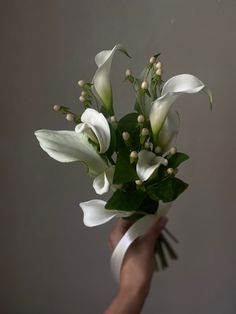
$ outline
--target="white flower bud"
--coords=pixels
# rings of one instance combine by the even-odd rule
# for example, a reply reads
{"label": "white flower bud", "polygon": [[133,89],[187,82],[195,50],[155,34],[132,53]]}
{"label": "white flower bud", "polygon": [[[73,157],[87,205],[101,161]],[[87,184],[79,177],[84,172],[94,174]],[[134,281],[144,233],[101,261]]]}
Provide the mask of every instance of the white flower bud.
{"label": "white flower bud", "polygon": [[135,181],[136,185],[140,186],[141,184],[142,186],[142,181],[141,180],[137,180]]}
{"label": "white flower bud", "polygon": [[136,151],[132,151],[130,154],[130,157],[134,159],[137,159],[138,157],[138,153]]}
{"label": "white flower bud", "polygon": [[85,97],[81,95],[79,98],[80,102],[84,103],[85,101]]}
{"label": "white flower bud", "polygon": [[82,91],[81,94],[81,96],[86,97],[87,96],[87,92],[86,91]]}
{"label": "white flower bud", "polygon": [[166,158],[163,163],[164,166],[167,166],[168,164],[168,160]]}
{"label": "white flower bud", "polygon": [[141,88],[145,90],[146,89],[148,88],[148,84],[147,81],[144,80],[141,85]]}
{"label": "white flower bud", "polygon": [[145,142],[144,146],[146,150],[147,149],[150,149],[151,147],[151,143],[149,142]]}
{"label": "white flower bud", "polygon": [[161,154],[162,148],[158,146],[157,146],[155,149],[155,153],[159,154],[160,152]]}
{"label": "white flower bud", "polygon": [[161,69],[162,65],[160,61],[158,61],[155,66],[157,70],[158,69]]}
{"label": "white flower bud", "polygon": [[70,121],[74,121],[74,115],[70,113],[69,113],[67,114],[66,115],[66,120]]}
{"label": "white flower bud", "polygon": [[168,168],[167,171],[168,174],[171,175],[175,173],[173,172],[175,172],[173,168]]}
{"label": "white flower bud", "polygon": [[62,108],[58,105],[54,105],[53,108],[53,110],[57,112],[61,110],[59,109]]}
{"label": "white flower bud", "polygon": [[116,117],[115,116],[111,116],[110,120],[111,118],[111,122],[117,122]]}
{"label": "white flower bud", "polygon": [[172,155],[176,154],[177,150],[177,148],[176,147],[172,147],[169,151],[170,154]]}
{"label": "white flower bud", "polygon": [[79,80],[78,83],[79,86],[82,87],[84,86],[85,82],[84,80]]}
{"label": "white flower bud", "polygon": [[132,73],[130,69],[127,69],[125,72],[125,76],[127,77],[132,75]]}
{"label": "white flower bud", "polygon": [[154,56],[152,56],[149,61],[150,65],[151,64],[155,63],[156,59]]}
{"label": "white flower bud", "polygon": [[160,68],[156,70],[156,75],[161,76],[162,74],[162,70]]}
{"label": "white flower bud", "polygon": [[129,140],[130,136],[131,135],[127,132],[123,132],[122,134],[122,138],[126,141]]}
{"label": "white flower bud", "polygon": [[149,130],[147,128],[143,128],[141,131],[141,135],[143,136],[147,136],[149,134]]}
{"label": "white flower bud", "polygon": [[145,120],[145,118],[142,114],[138,116],[137,119],[138,123],[143,123]]}

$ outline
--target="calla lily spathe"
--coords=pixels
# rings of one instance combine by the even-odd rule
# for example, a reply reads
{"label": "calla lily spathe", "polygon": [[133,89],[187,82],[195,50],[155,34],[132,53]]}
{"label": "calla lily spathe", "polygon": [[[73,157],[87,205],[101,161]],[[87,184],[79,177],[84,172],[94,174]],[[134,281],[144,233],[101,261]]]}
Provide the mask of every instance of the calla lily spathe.
{"label": "calla lily spathe", "polygon": [[106,202],[102,200],[98,199],[94,199],[86,202],[83,202],[79,204],[82,209],[84,216],[83,221],[85,226],[92,227],[100,225],[105,223],[111,220],[112,218],[117,217],[127,217],[133,214],[133,212],[129,211],[125,211],[109,210],[105,209]]}
{"label": "calla lily spathe", "polygon": [[180,121],[178,112],[171,110],[170,110],[159,133],[158,140],[158,146],[160,146],[161,147],[163,152],[165,152],[169,148],[172,141],[177,137],[179,130],[180,125]]}
{"label": "calla lily spathe", "polygon": [[76,133],[85,133],[94,142],[99,144],[99,149],[100,153],[104,153],[109,149],[111,137],[109,125],[107,121],[107,120],[102,113],[100,113],[94,109],[90,108],[89,108],[84,111],[84,112],[81,117],[81,119],[82,123],[78,124],[75,128]]}
{"label": "calla lily spathe", "polygon": [[138,161],[136,166],[136,170],[137,174],[141,181],[145,181],[149,179],[150,177],[154,172],[154,171],[158,169],[158,168],[161,164],[165,165],[167,164],[167,160],[164,158],[155,154],[154,153],[147,150],[143,150],[138,153]]}
{"label": "calla lily spathe", "polygon": [[114,166],[110,166],[103,172],[100,175],[96,176],[93,182],[93,187],[96,193],[100,195],[101,195],[108,192],[112,183],[114,174],[115,168]]}
{"label": "calla lily spathe", "polygon": [[105,50],[98,53],[95,57],[95,61],[98,67],[98,68],[93,78],[93,91],[94,93],[110,115],[113,115],[113,105],[112,90],[110,78],[110,73],[112,62],[114,56],[117,51],[120,51],[128,55],[124,47],[120,44],[118,44],[111,50]]}
{"label": "calla lily spathe", "polygon": [[81,133],[77,133],[74,131],[64,131],[66,130],[58,131],[42,129],[35,132],[35,136],[36,136],[42,149],[51,157],[56,160],[60,162],[67,162],[80,161],[84,163],[88,168],[89,173],[94,176],[103,173],[107,167],[107,162],[98,154],[96,149],[93,144],[90,143],[86,134]]}
{"label": "calla lily spathe", "polygon": [[171,107],[178,97],[185,93],[190,94],[197,93],[201,91],[205,91],[209,98],[211,105],[212,103],[212,95],[209,89],[196,77],[192,75],[188,74],[182,74],[173,77],[166,82],[163,87],[162,92],[160,97],[154,101],[151,108],[149,117],[155,143],[157,142],[157,138],[161,128],[166,118]]}

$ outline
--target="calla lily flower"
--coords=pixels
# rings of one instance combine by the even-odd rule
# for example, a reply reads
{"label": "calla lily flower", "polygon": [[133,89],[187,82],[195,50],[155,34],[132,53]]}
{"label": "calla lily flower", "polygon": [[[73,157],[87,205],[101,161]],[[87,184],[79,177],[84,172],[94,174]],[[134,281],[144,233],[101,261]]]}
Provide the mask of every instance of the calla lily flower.
{"label": "calla lily flower", "polygon": [[113,166],[109,166],[104,172],[97,176],[95,178],[93,182],[93,187],[96,193],[100,195],[101,195],[108,192],[111,185],[113,181],[113,177],[115,169],[115,167]]}
{"label": "calla lily flower", "polygon": [[196,77],[192,75],[188,74],[182,74],[173,77],[166,82],[163,87],[162,91],[161,96],[153,102],[149,116],[152,130],[155,144],[157,142],[157,138],[160,130],[166,118],[171,107],[178,97],[185,93],[190,94],[197,93],[201,91],[205,91],[209,98],[211,105],[212,103],[212,95],[209,89]]}
{"label": "calla lily flower", "polygon": [[170,110],[159,133],[158,140],[158,146],[160,146],[161,147],[163,152],[165,152],[169,148],[171,143],[178,134],[180,125],[180,121],[178,113],[175,111]]}
{"label": "calla lily flower", "polygon": [[78,124],[75,128],[76,133],[85,133],[94,142],[99,144],[100,152],[100,153],[104,153],[109,149],[111,137],[109,125],[107,121],[107,120],[102,113],[100,113],[94,109],[90,108],[89,108],[84,111],[84,112],[81,117],[81,119],[82,123]]}
{"label": "calla lily flower", "polygon": [[124,47],[120,44],[118,44],[111,50],[105,50],[98,53],[95,57],[95,61],[98,67],[98,68],[93,78],[93,91],[106,110],[110,115],[113,115],[113,106],[112,89],[110,79],[110,73],[112,61],[114,56],[117,51],[120,51],[128,55]]}
{"label": "calla lily flower", "polygon": [[84,215],[83,221],[86,226],[91,227],[92,227],[103,224],[111,220],[112,218],[117,217],[127,217],[133,214],[133,212],[129,211],[125,211],[109,210],[105,209],[106,202],[102,200],[96,199],[91,200],[86,202],[83,202],[79,204],[83,211]]}
{"label": "calla lily flower", "polygon": [[80,161],[84,163],[88,168],[89,173],[94,176],[96,176],[104,172],[107,168],[107,164],[105,160],[98,154],[96,149],[93,144],[90,143],[86,134],[81,133],[77,133],[74,131],[58,131],[48,130],[43,129],[35,132],[35,136],[36,136],[42,149],[51,157],[56,160],[60,162],[67,162]]}
{"label": "calla lily flower", "polygon": [[149,178],[154,172],[161,164],[166,165],[167,165],[167,160],[164,158],[160,156],[157,156],[152,152],[145,150],[143,150],[138,153],[138,161],[136,167],[136,171],[141,181],[145,181],[149,179]]}

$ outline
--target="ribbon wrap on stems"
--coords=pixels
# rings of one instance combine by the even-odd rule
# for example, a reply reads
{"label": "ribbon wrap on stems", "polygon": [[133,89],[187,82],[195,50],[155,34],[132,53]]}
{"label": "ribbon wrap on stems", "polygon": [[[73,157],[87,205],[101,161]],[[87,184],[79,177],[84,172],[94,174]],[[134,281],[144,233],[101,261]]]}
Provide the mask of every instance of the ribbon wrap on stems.
{"label": "ribbon wrap on stems", "polygon": [[120,273],[123,261],[126,253],[133,242],[138,238],[143,236],[155,222],[159,220],[161,217],[166,216],[171,206],[171,203],[169,203],[164,205],[162,204],[158,210],[156,214],[149,214],[140,219],[133,224],[124,235],[119,242],[115,248],[111,257],[111,268],[114,276],[119,283],[120,276]]}

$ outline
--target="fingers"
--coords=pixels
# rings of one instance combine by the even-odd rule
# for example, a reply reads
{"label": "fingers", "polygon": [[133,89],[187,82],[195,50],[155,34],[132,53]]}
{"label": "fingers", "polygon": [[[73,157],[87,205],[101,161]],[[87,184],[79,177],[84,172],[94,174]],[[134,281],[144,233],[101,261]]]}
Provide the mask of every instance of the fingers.
{"label": "fingers", "polygon": [[149,230],[144,237],[147,242],[148,243],[149,243],[151,247],[154,247],[155,243],[161,232],[164,227],[168,221],[168,218],[164,217],[161,217],[158,221],[153,224],[153,225]]}

